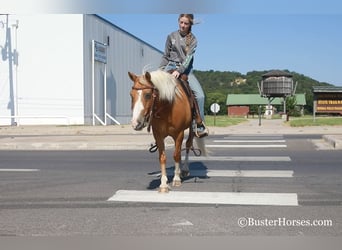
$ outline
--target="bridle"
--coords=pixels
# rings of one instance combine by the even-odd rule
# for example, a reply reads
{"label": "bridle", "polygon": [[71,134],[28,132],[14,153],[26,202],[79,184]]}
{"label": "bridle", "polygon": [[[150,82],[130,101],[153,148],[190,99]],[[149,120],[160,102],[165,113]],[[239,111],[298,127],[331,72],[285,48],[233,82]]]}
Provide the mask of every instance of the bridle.
{"label": "bridle", "polygon": [[149,86],[139,87],[134,87],[133,85],[132,90],[143,90],[150,89],[154,90],[157,89],[153,86]]}
{"label": "bridle", "polygon": [[152,90],[151,95],[151,101],[152,103],[148,111],[147,109],[144,114],[144,124],[147,124],[147,131],[150,132],[151,126],[151,122],[153,115],[153,113],[155,102],[157,95],[158,90],[152,85],[148,86],[138,87],[133,86],[132,89],[133,90],[139,91],[140,90]]}

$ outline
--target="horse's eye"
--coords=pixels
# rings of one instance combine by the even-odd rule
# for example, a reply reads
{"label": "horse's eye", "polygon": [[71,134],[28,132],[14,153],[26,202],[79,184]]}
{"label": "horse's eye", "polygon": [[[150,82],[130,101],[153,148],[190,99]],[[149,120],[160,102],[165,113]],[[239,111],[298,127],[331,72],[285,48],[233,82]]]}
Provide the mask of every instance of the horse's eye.
{"label": "horse's eye", "polygon": [[152,95],[151,93],[146,93],[144,96],[145,99],[147,100],[151,99]]}

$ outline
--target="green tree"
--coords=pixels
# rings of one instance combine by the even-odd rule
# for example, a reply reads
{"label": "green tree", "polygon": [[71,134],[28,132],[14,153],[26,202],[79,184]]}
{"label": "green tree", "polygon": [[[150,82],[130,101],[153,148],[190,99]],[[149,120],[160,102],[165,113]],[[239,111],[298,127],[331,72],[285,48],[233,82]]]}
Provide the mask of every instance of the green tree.
{"label": "green tree", "polygon": [[[247,72],[245,75],[238,72],[226,71],[213,71],[215,70],[204,71],[194,70],[194,74],[201,84],[206,95],[205,108],[206,114],[210,114],[210,105],[214,102],[220,103],[221,109],[220,114],[226,114],[225,102],[228,94],[255,94],[260,92],[257,85],[262,79],[262,75],[270,71],[268,70]],[[282,70],[289,73],[293,76],[294,83],[297,84],[296,89],[296,93],[306,93],[306,100],[305,113],[312,113],[313,107],[313,99],[312,86],[332,86],[332,85],[324,82],[320,82],[301,74],[295,72],[291,72],[287,70]]]}

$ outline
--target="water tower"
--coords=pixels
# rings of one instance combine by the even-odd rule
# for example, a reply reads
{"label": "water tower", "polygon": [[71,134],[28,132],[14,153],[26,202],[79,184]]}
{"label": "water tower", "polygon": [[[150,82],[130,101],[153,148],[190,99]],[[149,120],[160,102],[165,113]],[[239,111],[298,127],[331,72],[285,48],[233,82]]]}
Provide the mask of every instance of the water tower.
{"label": "water tower", "polygon": [[295,90],[294,84],[292,76],[293,77],[290,73],[278,70],[273,70],[263,75],[262,76],[262,80],[260,84],[258,82],[259,91],[261,96],[269,98],[268,99],[268,107],[270,107],[272,100],[276,97],[283,97],[284,99],[284,114],[286,114],[286,97],[294,95],[295,91]]}

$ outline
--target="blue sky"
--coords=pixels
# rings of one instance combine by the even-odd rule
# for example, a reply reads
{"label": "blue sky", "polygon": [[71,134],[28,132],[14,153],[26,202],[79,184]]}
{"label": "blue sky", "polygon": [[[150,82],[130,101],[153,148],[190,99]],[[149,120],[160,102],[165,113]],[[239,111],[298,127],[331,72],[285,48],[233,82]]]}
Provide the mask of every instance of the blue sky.
{"label": "blue sky", "polygon": [[300,73],[322,82],[326,82],[342,87],[342,0],[171,0],[24,0],[0,0],[2,13],[88,13],[100,15],[113,23],[157,48],[163,50],[167,34],[178,28],[177,20],[178,14],[169,13],[194,13],[196,18],[202,23],[194,26],[193,30],[199,42],[194,65],[195,69],[204,70],[236,71],[244,74],[253,70],[286,69]]}
{"label": "blue sky", "polygon": [[[194,68],[200,70],[236,71],[244,74],[254,70],[286,69],[300,73],[322,82],[326,82],[342,87],[342,14],[328,13],[323,14],[317,13],[309,13],[299,14],[288,13],[274,14],[266,12],[265,14],[233,13],[209,14],[195,14],[195,18],[201,22],[193,27],[193,31],[199,41],[195,59]],[[112,14],[101,16],[157,48],[163,51],[166,37],[170,32],[178,29],[177,14]]]}

